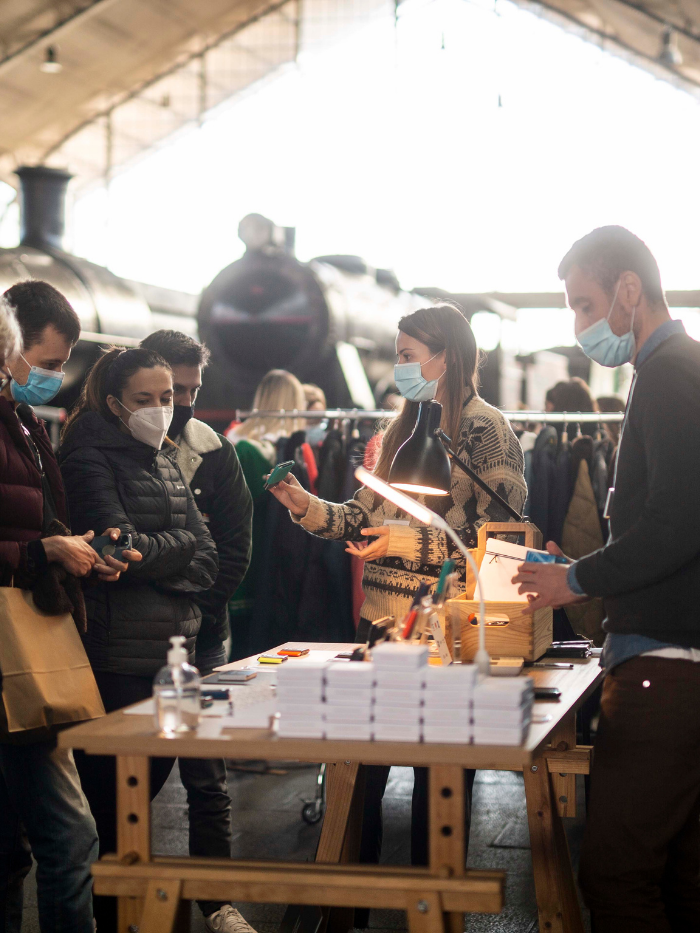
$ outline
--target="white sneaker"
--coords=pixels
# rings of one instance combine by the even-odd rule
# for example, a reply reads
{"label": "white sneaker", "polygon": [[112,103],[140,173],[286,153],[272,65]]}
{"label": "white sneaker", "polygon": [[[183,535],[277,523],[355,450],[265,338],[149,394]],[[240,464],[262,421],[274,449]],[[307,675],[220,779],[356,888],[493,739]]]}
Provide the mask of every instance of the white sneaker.
{"label": "white sneaker", "polygon": [[205,919],[205,923],[207,931],[215,931],[215,933],[257,933],[237,910],[230,905],[226,905]]}

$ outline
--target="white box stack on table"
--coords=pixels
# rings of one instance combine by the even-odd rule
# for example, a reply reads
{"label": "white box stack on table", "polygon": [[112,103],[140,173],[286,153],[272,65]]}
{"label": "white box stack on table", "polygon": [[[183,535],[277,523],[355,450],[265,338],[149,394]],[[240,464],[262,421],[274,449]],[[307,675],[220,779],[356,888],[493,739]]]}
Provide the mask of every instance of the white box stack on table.
{"label": "white box stack on table", "polygon": [[325,701],[325,733],[327,739],[351,739],[370,741],[372,732],[372,712],[374,677],[374,664],[365,662],[337,661],[328,666],[326,673]]}
{"label": "white box stack on table", "polygon": [[471,719],[473,697],[477,674],[476,665],[457,664],[443,667],[429,666],[427,671],[423,718],[423,738],[425,742],[470,744],[473,734]]}
{"label": "white box stack on table", "polygon": [[426,674],[428,670],[428,646],[399,643],[381,643],[371,651],[375,670],[374,713],[373,736],[377,741],[420,741],[422,732],[422,716]]}
{"label": "white box stack on table", "polygon": [[278,729],[279,737],[300,737],[323,738],[325,733],[324,702],[325,671],[329,665],[325,662],[315,662],[290,660],[279,665],[277,672],[277,709],[280,715]]}
{"label": "white box stack on table", "polygon": [[525,741],[531,719],[534,696],[533,678],[520,676],[512,678],[488,677],[476,684],[474,691],[473,720],[474,726],[474,743],[479,744],[508,745],[521,745]]}

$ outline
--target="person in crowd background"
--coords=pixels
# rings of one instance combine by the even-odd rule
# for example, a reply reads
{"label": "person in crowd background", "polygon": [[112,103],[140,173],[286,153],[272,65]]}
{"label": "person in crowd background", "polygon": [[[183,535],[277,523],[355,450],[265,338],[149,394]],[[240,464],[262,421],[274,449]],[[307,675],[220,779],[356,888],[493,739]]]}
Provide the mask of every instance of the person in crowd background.
{"label": "person in crowd background", "polygon": [[[218,567],[215,545],[177,466],[161,448],[171,421],[173,392],[172,372],[165,360],[151,350],[111,348],[93,366],[63,430],[59,459],[75,531],[111,524],[132,535],[132,544],[143,558],[109,595],[102,585],[86,591],[88,627],[84,642],[107,713],[152,696],[153,677],[166,661],[170,635],[184,635],[192,662],[202,614],[196,598],[214,584]],[[101,853],[116,851],[116,777],[114,757],[76,755],[83,786],[97,823]],[[95,916],[101,933],[116,931],[116,901],[112,898],[96,897]],[[152,759],[151,796],[157,795],[172,767],[171,759]]]}
{"label": "person in crowd background", "polygon": [[[546,393],[546,410],[560,412],[594,412],[598,411],[597,405],[586,382],[577,376],[567,381],[560,381]],[[583,423],[579,425],[573,420],[567,432],[570,438],[576,435],[580,428],[580,433],[586,436],[595,437],[598,431],[598,426],[594,423]],[[564,424],[558,423],[556,427],[560,440],[564,430]]]}
{"label": "person in crowd background", "polygon": [[[603,396],[597,398],[596,402],[598,411],[602,413],[609,412],[624,412],[626,407],[624,400],[616,396]],[[621,431],[621,423],[617,422],[603,423],[603,425],[608,437],[609,437],[615,447],[618,445]]]}
{"label": "person in crowd background", "polygon": [[327,410],[326,396],[322,389],[316,385],[311,383],[307,383],[302,386],[306,402],[306,409],[309,411],[320,411]]}
{"label": "person in crowd background", "polygon": [[[167,434],[175,444],[175,459],[213,538],[218,553],[219,569],[213,587],[195,596],[202,613],[201,626],[196,638],[195,665],[203,677],[228,661],[224,643],[229,639],[228,603],[245,575],[250,559],[252,511],[252,501],[233,444],[194,416],[194,408],[210,353],[205,346],[181,332],[162,329],[143,340],[140,346],[160,355],[171,368],[173,376],[173,418]],[[223,759],[195,759],[179,759],[180,776],[187,793],[189,816],[189,851],[192,856],[229,858],[232,852],[231,804],[227,783],[226,763]],[[199,901],[207,929],[224,933],[251,933],[252,929],[237,910],[227,902]]]}
{"label": "person in crowd background", "polygon": [[[306,460],[310,486],[311,490],[315,495],[318,491],[317,485],[320,450],[328,432],[328,424],[326,420],[309,418],[306,422],[306,441],[313,454],[313,460],[307,456]],[[302,386],[305,395],[307,411],[327,411],[327,403],[325,393],[317,385],[309,383]]]}
{"label": "person in crowd background", "polygon": [[[499,411],[479,397],[477,389],[478,350],[472,329],[463,314],[451,305],[440,305],[415,312],[401,319],[396,344],[397,355],[396,382],[406,400],[399,416],[387,427],[375,472],[386,481],[396,451],[414,431],[420,401],[435,397],[443,406],[442,427],[452,439],[457,453],[467,459],[474,470],[519,512],[526,498],[522,450],[508,422]],[[270,491],[290,512],[292,519],[314,535],[348,542],[347,551],[365,561],[363,584],[365,596],[357,639],[366,640],[371,622],[389,614],[400,620],[405,616],[422,582],[434,587],[445,559],[454,559],[464,580],[465,560],[443,531],[426,527],[413,518],[403,524],[386,524],[397,520],[406,521],[407,516],[382,497],[363,487],[352,500],[341,505],[321,500],[307,493],[293,477],[274,486]],[[450,523],[467,547],[476,547],[478,527],[488,521],[509,521],[505,511],[453,463],[450,495],[430,498],[429,504]],[[363,862],[378,862],[382,840],[381,803],[390,770],[387,766],[368,769],[361,857]],[[427,865],[427,769],[415,769],[411,840],[413,864]],[[466,772],[469,792],[475,774]]]}
{"label": "person in crowd background", "polygon": [[[232,637],[232,658],[245,657],[252,653],[251,630],[255,601],[261,582],[259,578],[267,517],[267,496],[264,488],[266,476],[276,461],[277,441],[305,428],[304,419],[264,418],[252,417],[227,432],[227,437],[234,446],[253,500],[252,543],[250,563],[248,572],[229,603]],[[306,410],[306,401],[302,385],[296,377],[283,370],[272,370],[264,376],[254,395],[253,409],[262,410]]]}
{"label": "person in crowd background", "polygon": [[[67,534],[68,516],[62,480],[47,433],[30,406],[49,403],[61,387],[63,369],[80,334],[80,322],[69,302],[52,286],[39,280],[15,284],[0,299],[0,562],[1,585],[32,589],[55,562],[71,575],[82,579],[93,573],[113,584],[128,565],[110,558],[100,559],[89,543],[94,537],[94,524],[79,535]],[[71,750],[57,748],[54,728],[9,733],[3,706],[0,702],[0,927],[8,933],[19,933],[22,923],[23,883],[32,866],[32,853],[36,859],[39,921],[42,933],[93,933],[92,881],[89,867],[97,856],[98,843],[95,824],[80,783]],[[118,537],[119,530],[107,528],[104,533]],[[141,559],[139,554],[129,554],[131,560]],[[75,615],[84,607],[75,605]],[[109,522],[96,526],[102,530]]]}
{"label": "person in crowd background", "polygon": [[604,599],[606,637],[602,663],[606,670],[592,772],[590,796],[580,864],[580,884],[597,933],[680,933],[700,929],[700,677],[700,526],[694,519],[700,512],[700,486],[696,480],[700,451],[700,344],[686,335],[682,322],[671,320],[655,259],[646,244],[623,227],[600,227],[575,243],[559,265],[559,277],[564,280],[579,342],[588,357],[610,368],[634,361],[636,371],[621,437],[610,515],[610,536],[606,545],[567,566],[523,563],[514,579],[531,598],[531,610],[546,606],[566,606],[593,596]]}

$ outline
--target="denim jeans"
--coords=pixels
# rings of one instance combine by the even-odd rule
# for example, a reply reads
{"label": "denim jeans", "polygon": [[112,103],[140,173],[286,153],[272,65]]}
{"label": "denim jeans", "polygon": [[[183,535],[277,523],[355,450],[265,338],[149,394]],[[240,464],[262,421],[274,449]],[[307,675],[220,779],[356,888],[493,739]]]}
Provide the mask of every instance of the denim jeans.
{"label": "denim jeans", "polygon": [[[99,855],[116,852],[117,846],[117,828],[116,805],[117,794],[116,773],[116,760],[114,756],[88,755],[81,750],[76,750],[75,759],[83,788],[95,818],[99,835]],[[108,713],[148,698],[152,695],[152,678],[98,671],[94,671],[95,677],[105,708]],[[94,897],[94,914],[100,933],[117,933],[117,905],[116,898],[104,895]],[[175,762],[172,758],[150,758],[150,794],[151,800],[156,796],[166,781]]]}
{"label": "denim jeans", "polygon": [[[230,858],[232,838],[231,815],[231,803],[228,791],[225,760],[221,759],[201,759],[181,758],[178,762],[182,783],[186,790],[189,810],[189,852],[191,856]],[[222,644],[202,652],[197,651],[195,663],[202,676],[210,674],[213,668],[227,663],[227,657]],[[229,902],[198,901],[200,908],[206,918]]]}
{"label": "denim jeans", "polygon": [[82,790],[71,751],[57,748],[52,741],[28,745],[0,744],[0,933],[21,933],[23,882],[31,867],[29,844],[37,864],[37,888],[39,919],[42,933],[93,933],[93,914],[91,864],[97,859],[98,843],[95,823]]}

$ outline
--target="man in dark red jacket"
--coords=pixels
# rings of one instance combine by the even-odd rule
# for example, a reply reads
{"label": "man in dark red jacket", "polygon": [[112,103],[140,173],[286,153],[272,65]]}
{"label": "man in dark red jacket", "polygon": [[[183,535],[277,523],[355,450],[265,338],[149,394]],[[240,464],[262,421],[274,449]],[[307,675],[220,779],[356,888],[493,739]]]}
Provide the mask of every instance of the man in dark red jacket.
{"label": "man in dark red jacket", "polygon": [[[48,403],[61,386],[63,368],[80,333],[79,318],[65,298],[48,283],[33,281],[12,286],[0,301],[0,586],[29,585],[54,561],[79,578],[98,571],[103,579],[117,579],[125,564],[101,561],[89,543],[95,535],[42,537],[53,519],[69,523],[61,477],[46,430],[34,414],[30,404]],[[56,748],[55,736],[48,730],[9,733],[0,702],[0,930],[19,933],[21,927],[23,879],[31,868],[31,852],[36,859],[39,918],[42,933],[94,933],[90,866],[97,856],[98,842],[94,822],[77,775],[71,751]]]}

